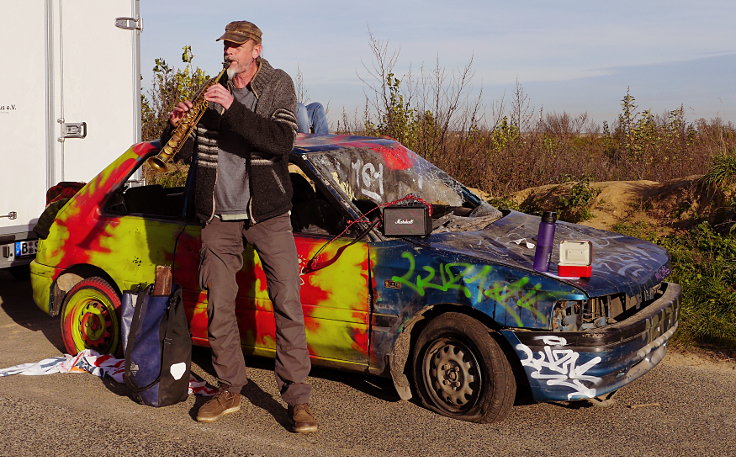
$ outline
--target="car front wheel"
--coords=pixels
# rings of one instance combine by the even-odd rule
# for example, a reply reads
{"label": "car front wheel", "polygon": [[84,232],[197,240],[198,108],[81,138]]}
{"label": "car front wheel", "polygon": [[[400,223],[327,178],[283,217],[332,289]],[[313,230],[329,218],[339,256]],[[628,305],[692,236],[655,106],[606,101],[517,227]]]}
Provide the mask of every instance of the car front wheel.
{"label": "car front wheel", "polygon": [[92,349],[102,354],[119,352],[120,332],[118,313],[121,303],[120,298],[114,288],[104,279],[97,277],[92,277],[83,280],[76,284],[67,294],[62,305],[61,318],[61,334],[66,351],[73,355],[85,349]]}
{"label": "car front wheel", "polygon": [[472,317],[458,313],[446,313],[434,319],[423,329],[416,342],[413,353],[414,383],[419,398],[424,406],[441,414],[461,420],[485,423],[499,421],[505,418],[513,405],[516,391],[515,379],[510,365],[503,351],[491,334],[491,330]]}

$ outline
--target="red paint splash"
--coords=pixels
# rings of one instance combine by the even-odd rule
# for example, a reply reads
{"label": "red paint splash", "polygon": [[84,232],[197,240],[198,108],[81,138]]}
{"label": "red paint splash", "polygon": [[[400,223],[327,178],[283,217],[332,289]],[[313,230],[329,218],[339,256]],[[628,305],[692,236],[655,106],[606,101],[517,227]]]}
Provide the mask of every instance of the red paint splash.
{"label": "red paint splash", "polygon": [[413,160],[409,150],[398,142],[392,141],[381,144],[373,142],[361,141],[354,141],[343,144],[347,147],[356,147],[365,148],[381,154],[383,161],[388,169],[397,170],[404,170],[413,167]]}
{"label": "red paint splash", "polygon": [[368,333],[364,330],[357,329],[353,329],[351,336],[353,340],[353,349],[357,350],[363,354],[368,354],[369,348],[369,340]]}
{"label": "red paint splash", "polygon": [[69,237],[51,256],[57,256],[61,250],[62,256],[57,267],[64,268],[77,264],[89,262],[91,252],[110,253],[109,249],[102,246],[105,239],[111,237],[114,229],[120,222],[119,218],[113,217],[101,217],[101,206],[104,198],[114,186],[122,181],[130,172],[137,162],[136,158],[130,158],[123,161],[120,166],[106,174],[104,172],[98,175],[76,194],[70,203],[70,207],[65,209],[60,217],[54,222],[67,230]]}

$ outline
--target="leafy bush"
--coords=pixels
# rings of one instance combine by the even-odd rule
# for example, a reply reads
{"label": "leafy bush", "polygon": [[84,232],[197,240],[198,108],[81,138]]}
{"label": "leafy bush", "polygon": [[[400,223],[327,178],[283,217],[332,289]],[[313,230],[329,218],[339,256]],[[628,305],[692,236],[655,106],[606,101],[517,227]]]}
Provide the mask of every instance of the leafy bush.
{"label": "leafy bush", "polygon": [[600,190],[591,187],[589,178],[585,177],[579,181],[573,183],[569,193],[561,197],[559,211],[563,220],[574,222],[579,222],[589,220],[592,216],[590,208],[594,202],[596,197],[600,194]]}
{"label": "leafy bush", "polygon": [[508,197],[493,197],[487,199],[488,203],[497,208],[501,210],[514,210],[523,212],[523,208],[512,198]]}
{"label": "leafy bush", "polygon": [[682,327],[678,334],[678,340],[687,344],[710,344],[736,349],[736,236],[718,234],[707,222],[703,222],[688,234],[680,237],[670,236],[659,241],[671,254],[673,271],[671,280],[680,284],[683,288],[681,321]]}
{"label": "leafy bush", "polygon": [[578,181],[568,177],[564,184],[551,187],[545,192],[537,194],[531,194],[519,205],[522,212],[539,215],[546,211],[556,211],[559,219],[575,223],[587,220],[592,217],[591,209],[601,191],[591,186],[589,177],[584,177]]}
{"label": "leafy bush", "polygon": [[718,154],[713,158],[711,167],[703,177],[703,182],[710,186],[722,189],[726,188],[736,182],[736,150],[732,150],[730,153]]}
{"label": "leafy bush", "polygon": [[193,66],[194,55],[190,45],[183,46],[182,61],[185,64],[183,68],[174,68],[168,65],[164,59],[156,58],[153,70],[152,86],[148,91],[148,96],[142,95],[142,110],[141,114],[142,126],[142,136],[144,140],[150,140],[158,138],[168,119],[169,114],[178,102],[187,99],[192,99],[196,93],[210,78],[202,69]]}
{"label": "leafy bush", "polygon": [[[177,103],[182,100],[194,98],[197,92],[210,78],[202,69],[193,66],[194,55],[191,50],[191,46],[185,45],[181,57],[184,68],[174,68],[168,65],[164,59],[156,58],[153,70],[153,83],[146,96],[142,96],[142,136],[144,140],[158,139],[169,118],[169,114]],[[157,172],[145,164],[143,168],[144,178],[148,184],[160,184],[166,187],[177,187],[185,184],[189,166],[181,164],[170,164],[166,172]]]}

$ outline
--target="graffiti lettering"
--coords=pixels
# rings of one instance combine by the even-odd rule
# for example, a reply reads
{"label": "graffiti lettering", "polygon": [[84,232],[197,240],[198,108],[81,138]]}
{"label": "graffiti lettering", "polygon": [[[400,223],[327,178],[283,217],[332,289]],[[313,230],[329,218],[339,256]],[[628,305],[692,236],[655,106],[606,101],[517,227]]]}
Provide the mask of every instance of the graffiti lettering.
{"label": "graffiti lettering", "polygon": [[541,288],[541,284],[537,284],[529,289],[525,287],[529,281],[529,277],[523,277],[518,280],[509,284],[497,282],[490,288],[484,291],[484,295],[489,298],[502,305],[506,311],[514,320],[518,326],[522,326],[523,322],[516,308],[507,304],[509,302],[515,303],[518,308],[527,309],[534,315],[537,320],[543,323],[547,323],[547,316],[535,308],[539,298]]}
{"label": "graffiti lettering", "polygon": [[[409,261],[409,267],[404,275],[391,277],[393,282],[405,285],[421,296],[425,296],[428,289],[443,291],[456,290],[475,303],[479,303],[485,298],[489,298],[504,307],[509,315],[514,319],[518,326],[522,326],[523,322],[517,308],[528,309],[537,320],[543,323],[547,323],[547,316],[538,310],[536,306],[540,296],[541,285],[537,284],[532,287],[527,286],[530,280],[527,276],[510,283],[496,280],[491,287],[486,288],[494,268],[489,265],[478,265],[457,262],[447,263],[440,263],[439,268],[428,266],[422,266],[422,272],[417,272],[415,256],[409,252],[403,252],[401,256]],[[472,291],[470,285],[475,286]]]}
{"label": "graffiti lettering", "polygon": [[416,274],[416,262],[414,256],[409,252],[403,252],[401,256],[409,261],[409,267],[406,273],[401,276],[393,276],[392,280],[405,285],[409,287],[421,296],[425,296],[427,289],[434,289],[444,291],[454,289],[463,293],[466,298],[471,298],[472,294],[470,290],[465,284],[478,281],[480,286],[478,290],[481,290],[492,267],[487,265],[477,271],[474,265],[467,263],[440,263],[439,276],[434,267],[426,266],[421,267],[427,275]]}
{"label": "graffiti lettering", "polygon": [[[564,337],[546,336],[541,338],[545,346],[544,350],[537,353],[539,357],[535,358],[533,351],[527,345],[521,344],[516,345],[517,351],[523,352],[526,358],[521,360],[522,365],[537,370],[530,374],[534,379],[546,380],[547,386],[560,385],[569,387],[575,391],[568,394],[568,400],[587,398],[592,398],[596,396],[596,390],[593,386],[599,382],[600,378],[584,374],[590,369],[601,361],[601,357],[596,357],[578,367],[579,354],[573,350],[565,349],[553,349],[557,347],[564,346],[568,343]],[[586,386],[584,382],[592,384]]]}
{"label": "graffiti lettering", "polygon": [[351,167],[354,174],[355,182],[358,186],[362,194],[375,201],[382,201],[382,197],[384,193],[383,180],[383,164],[378,163],[378,168],[372,163],[363,164],[361,159],[351,163]]}
{"label": "graffiti lettering", "polygon": [[671,272],[670,268],[666,266],[662,266],[655,274],[655,276],[656,280],[660,281],[669,276]]}

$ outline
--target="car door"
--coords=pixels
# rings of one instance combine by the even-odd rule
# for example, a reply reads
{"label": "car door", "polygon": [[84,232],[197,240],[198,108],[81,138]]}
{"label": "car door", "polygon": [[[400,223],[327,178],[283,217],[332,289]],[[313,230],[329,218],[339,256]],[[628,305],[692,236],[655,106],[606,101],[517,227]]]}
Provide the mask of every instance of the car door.
{"label": "car door", "polygon": [[[370,309],[369,280],[369,252],[368,245],[348,237],[336,237],[334,223],[331,232],[316,227],[299,225],[294,234],[300,268],[301,299],[304,311],[306,336],[311,356],[316,359],[362,365],[368,364]],[[272,303],[268,294],[266,277],[260,260],[252,245],[246,245],[243,255],[244,265],[236,277],[239,287],[236,310],[242,343],[249,353],[272,357],[275,352],[275,323]],[[198,272],[201,227],[192,223],[187,225],[178,237],[174,258],[174,281],[182,286],[184,303],[188,313],[193,340],[198,344],[207,345],[207,293],[198,286]],[[306,203],[296,198],[292,222],[296,223],[295,216]]]}
{"label": "car door", "polygon": [[[152,283],[157,265],[172,265],[176,241],[185,224],[183,215],[184,205],[184,187],[172,182],[161,184],[135,185],[137,181],[118,187],[103,199],[104,205],[99,212],[74,212],[72,217],[85,219],[84,224],[92,229],[77,235],[82,237],[78,244],[89,259],[86,263],[98,266],[114,279],[120,289],[125,290],[142,283]],[[127,176],[126,168],[112,164],[110,169]],[[119,161],[125,162],[130,158],[123,156]],[[67,224],[74,225],[72,220]]]}
{"label": "car door", "polygon": [[368,244],[347,238],[338,238],[332,241],[332,236],[316,235],[305,233],[296,233],[295,237],[301,270],[301,294],[305,317],[305,325],[310,352],[313,357],[328,361],[335,360],[359,364],[367,364],[369,352],[370,302],[369,253]]}

